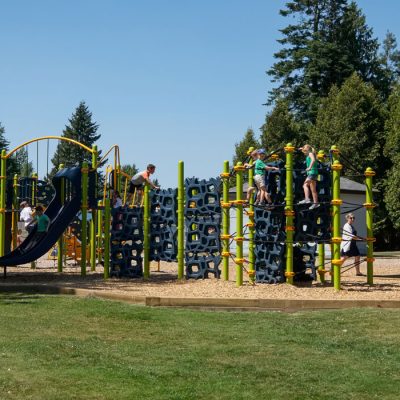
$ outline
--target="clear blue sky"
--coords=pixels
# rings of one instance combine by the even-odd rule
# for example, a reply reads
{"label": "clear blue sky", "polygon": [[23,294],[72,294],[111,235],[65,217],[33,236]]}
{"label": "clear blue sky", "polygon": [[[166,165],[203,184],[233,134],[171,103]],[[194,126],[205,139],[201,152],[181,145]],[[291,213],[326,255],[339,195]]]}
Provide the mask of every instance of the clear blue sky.
{"label": "clear blue sky", "polygon": [[[278,0],[212,0],[190,1],[186,0],[114,1],[105,0],[25,1],[1,3],[0,43],[1,47],[0,77],[0,120],[13,147],[32,138],[47,135],[60,135],[69,118],[82,99],[88,104],[102,136],[98,146],[104,151],[116,143],[121,146],[122,163],[135,163],[140,169],[150,162],[157,164],[156,176],[164,187],[176,187],[177,160],[185,160],[185,176],[208,178],[220,174],[224,159],[232,159],[235,144],[241,140],[248,127],[252,127],[257,133],[265,118],[266,108],[264,104],[271,85],[265,71],[273,64],[273,54],[278,48],[279,29],[287,24],[287,20],[277,13],[286,1]],[[376,36],[383,38],[387,30],[394,32],[400,41],[398,19],[400,4],[397,0],[361,0],[357,2],[365,12],[368,24],[373,27]],[[44,141],[40,148],[40,174],[46,171],[46,147]],[[36,147],[28,149],[36,166]],[[56,141],[50,147],[54,152]]]}

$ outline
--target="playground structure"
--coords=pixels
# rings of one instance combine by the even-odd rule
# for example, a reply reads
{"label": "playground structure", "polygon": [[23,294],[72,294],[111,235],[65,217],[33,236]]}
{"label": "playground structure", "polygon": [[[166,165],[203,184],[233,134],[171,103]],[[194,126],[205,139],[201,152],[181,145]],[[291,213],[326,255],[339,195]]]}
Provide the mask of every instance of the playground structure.
{"label": "playground structure", "polygon": [[[90,148],[69,138],[49,136],[32,140],[7,153],[3,149],[1,157],[0,206],[0,266],[6,267],[35,261],[47,252],[58,242],[57,269],[61,273],[66,249],[64,233],[75,219],[75,233],[80,239],[80,251],[74,252],[80,263],[82,276],[86,274],[88,261],[93,271],[98,263],[104,264],[104,277],[150,277],[150,261],[178,262],[178,278],[207,278],[209,274],[229,280],[229,263],[232,258],[236,266],[236,285],[243,285],[243,273],[247,272],[250,282],[280,283],[285,281],[290,284],[303,278],[316,279],[318,274],[321,282],[326,282],[326,273],[331,273],[335,289],[340,290],[341,263],[340,254],[341,231],[340,218],[342,201],[340,197],[340,151],[333,145],[328,156],[319,151],[318,186],[320,207],[309,211],[307,205],[300,205],[304,176],[302,163],[294,162],[295,149],[290,143],[281,151],[273,152],[271,164],[280,168],[280,172],[268,171],[267,181],[275,205],[274,209],[254,205],[253,199],[248,203],[242,198],[244,175],[248,170],[248,179],[252,182],[253,170],[239,163],[230,171],[229,162],[225,160],[221,177],[204,180],[193,178],[184,180],[184,162],[178,162],[178,188],[152,192],[146,184],[143,196],[140,200],[134,195],[129,205],[113,210],[110,203],[111,192],[115,189],[124,194],[123,203],[127,201],[127,189],[130,177],[121,171],[118,146],[113,146],[99,161],[97,147]],[[51,190],[36,177],[6,179],[6,161],[24,145],[46,139],[65,140],[84,149],[92,155],[92,164],[83,163],[81,167],[65,168],[61,166],[53,181],[55,193],[45,212],[51,219],[49,233],[36,244],[34,229],[20,246],[16,246],[16,237],[19,201],[29,198],[33,206],[51,196]],[[367,238],[367,283],[373,285],[373,207],[372,185],[373,169],[365,170],[366,202],[362,205],[366,210]],[[102,198],[96,197],[97,168],[114,149],[114,166],[107,167]],[[236,179],[236,199],[229,202],[229,182],[233,175]],[[236,233],[230,233],[231,208],[236,208]],[[331,244],[331,260],[325,261],[325,243]],[[249,244],[248,260],[243,257],[243,244],[247,240]],[[11,252],[5,253],[7,237],[11,237]],[[6,227],[11,218],[11,235],[6,234]],[[250,222],[243,227],[243,217],[246,213]],[[330,271],[324,267],[328,264],[333,265]],[[284,155],[285,161],[278,158],[280,153]],[[76,224],[76,216],[80,215]]]}

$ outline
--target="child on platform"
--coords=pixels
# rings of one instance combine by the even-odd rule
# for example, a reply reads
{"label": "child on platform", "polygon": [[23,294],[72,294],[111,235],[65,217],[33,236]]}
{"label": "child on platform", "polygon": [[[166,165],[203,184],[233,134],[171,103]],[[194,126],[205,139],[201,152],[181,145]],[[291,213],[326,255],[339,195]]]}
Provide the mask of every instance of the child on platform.
{"label": "child on platform", "polygon": [[260,149],[257,151],[258,157],[254,165],[255,170],[254,175],[254,181],[257,188],[258,189],[255,205],[261,205],[265,204],[265,200],[269,205],[272,205],[272,200],[270,195],[267,191],[264,176],[266,171],[272,170],[279,171],[279,168],[271,166],[266,165],[264,161],[266,156],[266,153],[264,149]]}
{"label": "child on platform", "polygon": [[309,208],[311,210],[316,208],[320,206],[318,202],[317,184],[318,174],[317,160],[315,151],[308,143],[302,147],[300,149],[306,157],[306,173],[307,175],[303,187],[305,199],[299,202],[299,204],[308,204],[312,202],[310,198],[312,195],[313,202]]}
{"label": "child on platform", "polygon": [[[254,181],[254,176],[253,178],[253,182],[248,181],[247,198],[246,196],[247,202],[247,204],[249,204],[253,194],[256,189]],[[250,155],[253,161],[252,163],[245,163],[244,166],[248,169],[250,169],[254,167],[255,162],[258,158],[258,150],[256,149],[250,153]]]}

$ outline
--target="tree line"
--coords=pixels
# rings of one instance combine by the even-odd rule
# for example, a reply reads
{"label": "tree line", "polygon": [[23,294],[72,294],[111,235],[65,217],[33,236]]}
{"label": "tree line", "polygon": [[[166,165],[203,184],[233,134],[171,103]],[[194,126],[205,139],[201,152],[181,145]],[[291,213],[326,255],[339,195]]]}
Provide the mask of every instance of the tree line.
{"label": "tree line", "polygon": [[[98,142],[101,136],[98,132],[99,126],[93,119],[92,114],[85,102],[81,101],[72,114],[62,132],[61,136],[67,138],[80,142],[90,148]],[[81,166],[85,160],[90,166],[92,162],[92,155],[82,148],[69,142],[63,141],[59,141],[56,149],[51,159],[52,167],[47,176],[42,178],[50,181],[59,169],[60,163],[67,167]],[[7,166],[7,176],[11,177],[16,174],[21,177],[31,176],[34,171],[33,162],[29,159],[28,148],[24,147],[16,152],[14,156],[9,159]],[[5,127],[0,122],[0,149],[10,150],[10,142],[7,140]],[[137,171],[135,164],[126,164],[121,167],[123,171],[133,176]],[[98,162],[101,158],[101,151],[100,150],[98,156]],[[103,165],[107,161],[103,161]]]}
{"label": "tree line", "polygon": [[252,129],[248,129],[242,141],[235,145],[234,162],[246,159],[246,151],[250,146],[277,149],[290,142],[297,146],[308,143],[318,149],[328,151],[333,144],[338,146],[346,163],[343,173],[351,179],[362,183],[364,169],[369,166],[376,171],[375,186],[378,190],[375,200],[378,206],[375,210],[375,234],[377,238],[377,249],[399,249],[400,209],[399,205],[400,193],[400,56],[395,35],[389,31],[381,44],[374,35],[372,29],[367,25],[365,16],[355,2],[344,0],[294,0],[286,3],[279,14],[290,21],[286,27],[280,30],[280,50],[274,54],[275,62],[267,72],[275,86],[269,93],[266,104],[269,108],[258,138]]}

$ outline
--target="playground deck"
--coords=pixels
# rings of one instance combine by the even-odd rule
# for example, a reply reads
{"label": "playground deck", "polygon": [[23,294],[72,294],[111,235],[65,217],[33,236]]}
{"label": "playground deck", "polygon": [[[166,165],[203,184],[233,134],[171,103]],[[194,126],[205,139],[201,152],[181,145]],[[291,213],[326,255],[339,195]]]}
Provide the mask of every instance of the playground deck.
{"label": "playground deck", "polygon": [[[195,298],[232,299],[278,299],[301,300],[389,300],[400,301],[400,258],[378,258],[374,264],[375,277],[373,287],[367,285],[365,276],[359,277],[355,276],[354,268],[342,275],[342,291],[336,292],[329,281],[325,286],[318,282],[298,283],[294,286],[284,284],[276,285],[260,284],[252,285],[245,279],[243,287],[235,287],[235,267],[231,264],[230,281],[212,278],[203,280],[177,280],[177,264],[160,262],[160,272],[157,271],[157,263],[151,263],[151,278],[146,281],[142,279],[111,279],[104,282],[102,269],[99,265],[96,272],[88,272],[86,277],[80,277],[80,267],[71,265],[65,268],[63,273],[57,274],[53,261],[43,258],[38,263],[37,270],[32,270],[29,265],[22,266],[15,268],[7,268],[8,275],[6,280],[0,279],[0,291],[3,286],[27,284],[45,285],[92,290],[123,296],[139,298],[153,297],[172,298]],[[361,267],[361,271],[365,273],[365,262]]]}

